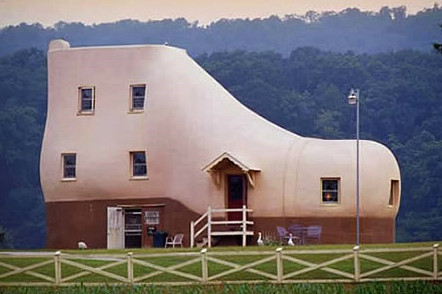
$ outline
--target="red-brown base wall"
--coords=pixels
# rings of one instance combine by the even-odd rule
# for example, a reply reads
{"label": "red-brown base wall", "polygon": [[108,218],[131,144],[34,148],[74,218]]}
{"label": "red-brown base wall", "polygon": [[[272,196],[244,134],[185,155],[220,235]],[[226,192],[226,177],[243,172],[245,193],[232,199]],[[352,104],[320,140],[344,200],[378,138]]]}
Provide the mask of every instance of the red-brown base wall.
{"label": "red-brown base wall", "polygon": [[78,241],[84,241],[89,248],[107,248],[107,207],[123,205],[157,205],[164,204],[161,208],[161,222],[157,229],[167,232],[169,236],[178,233],[186,233],[182,244],[189,244],[189,226],[191,221],[196,219],[200,216],[179,202],[168,198],[153,198],[151,199],[135,199],[113,200],[80,201],[58,202],[46,202],[46,208],[47,228],[46,247],[58,249],[65,248],[76,248]]}
{"label": "red-brown base wall", "polygon": [[[287,228],[293,224],[298,224],[303,226],[318,225],[322,225],[321,244],[356,244],[356,218],[341,218],[335,217],[333,218],[255,218],[254,221],[255,232],[261,231],[264,236],[271,236],[278,238],[276,230],[276,226],[284,226]],[[391,218],[360,218],[360,244],[379,243],[395,243],[395,220]]]}
{"label": "red-brown base wall", "polygon": [[[181,233],[185,234],[184,242],[185,246],[189,246],[189,228],[190,222],[196,220],[200,215],[190,210],[179,202],[168,198],[157,198],[153,199],[135,199],[113,200],[56,202],[46,202],[47,230],[46,247],[55,249],[70,248],[76,248],[78,240],[84,241],[91,248],[107,248],[107,207],[122,205],[138,205],[163,204],[161,222],[159,229],[165,231],[170,235]],[[322,225],[321,243],[336,244],[355,244],[356,238],[356,224],[354,218],[297,218],[269,217],[255,217],[253,229],[257,235],[260,230],[265,236],[277,239],[276,226],[283,226],[287,227],[293,224],[299,224],[304,226],[313,225]],[[360,243],[390,243],[395,242],[395,220],[391,218],[360,218]],[[250,243],[254,245],[256,241],[256,236]]]}

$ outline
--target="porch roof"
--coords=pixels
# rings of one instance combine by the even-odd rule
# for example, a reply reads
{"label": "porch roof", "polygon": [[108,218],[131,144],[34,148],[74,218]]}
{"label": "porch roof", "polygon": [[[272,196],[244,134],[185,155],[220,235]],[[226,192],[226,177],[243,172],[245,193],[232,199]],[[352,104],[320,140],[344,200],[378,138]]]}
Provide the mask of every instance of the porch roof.
{"label": "porch roof", "polygon": [[224,152],[219,156],[202,168],[203,171],[210,172],[216,171],[220,166],[222,161],[226,159],[235,165],[239,168],[245,173],[252,172],[259,172],[260,170],[259,168],[253,167],[236,158],[228,152]]}
{"label": "porch roof", "polygon": [[238,167],[246,176],[249,183],[252,188],[255,187],[255,173],[262,171],[259,168],[253,167],[236,158],[229,153],[228,152],[224,152],[204,167],[203,166],[202,170],[210,173],[215,184],[219,187],[221,184],[221,177],[223,166],[225,166],[225,162],[228,161]]}

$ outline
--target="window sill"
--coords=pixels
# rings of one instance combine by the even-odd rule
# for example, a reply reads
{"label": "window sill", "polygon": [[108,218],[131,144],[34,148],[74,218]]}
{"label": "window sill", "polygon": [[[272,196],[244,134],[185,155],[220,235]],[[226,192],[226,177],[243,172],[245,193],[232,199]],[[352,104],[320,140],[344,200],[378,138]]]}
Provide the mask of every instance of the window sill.
{"label": "window sill", "polygon": [[340,203],[338,202],[329,203],[325,202],[323,202],[322,201],[321,206],[330,207],[340,206]]}
{"label": "window sill", "polygon": [[78,180],[75,178],[63,178],[62,177],[61,182],[74,182]]}
{"label": "window sill", "polygon": [[142,110],[130,110],[129,109],[128,114],[140,114],[144,113],[144,109],[140,109]]}
{"label": "window sill", "polygon": [[135,181],[143,180],[147,180],[150,179],[146,176],[136,176],[132,177],[128,180]]}
{"label": "window sill", "polygon": [[88,116],[93,115],[96,113],[93,111],[87,111],[89,112],[83,111],[85,112],[77,112],[77,116]]}

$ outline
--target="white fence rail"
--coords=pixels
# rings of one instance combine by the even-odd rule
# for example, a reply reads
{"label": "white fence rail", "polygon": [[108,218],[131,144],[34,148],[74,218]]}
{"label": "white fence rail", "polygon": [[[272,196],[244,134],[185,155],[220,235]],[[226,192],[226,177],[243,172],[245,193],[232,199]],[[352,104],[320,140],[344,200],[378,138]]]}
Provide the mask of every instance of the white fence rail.
{"label": "white fence rail", "polygon": [[176,252],[152,254],[86,254],[40,253],[0,252],[0,285],[58,285],[118,283],[139,284],[172,284],[249,283],[254,282],[289,283],[355,282],[405,280],[441,280],[441,275],[439,259],[441,254],[437,243],[431,247],[405,248],[363,249],[358,248],[337,250],[284,250],[280,247],[274,251],[228,251],[210,252],[204,249],[199,252]]}

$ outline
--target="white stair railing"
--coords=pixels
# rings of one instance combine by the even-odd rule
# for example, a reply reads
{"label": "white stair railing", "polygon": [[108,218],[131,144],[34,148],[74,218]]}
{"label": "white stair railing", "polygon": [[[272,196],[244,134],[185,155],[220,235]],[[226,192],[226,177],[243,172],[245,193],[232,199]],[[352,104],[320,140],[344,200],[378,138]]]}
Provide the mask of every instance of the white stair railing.
{"label": "white stair railing", "polygon": [[[245,247],[247,242],[247,236],[253,236],[254,232],[248,230],[248,226],[252,226],[254,224],[253,221],[247,220],[247,212],[253,212],[253,209],[248,209],[244,204],[241,208],[234,208],[214,209],[209,206],[207,212],[195,221],[191,221],[190,226],[190,247],[194,247],[196,238],[201,235],[207,230],[207,246],[210,248],[212,245],[212,236],[225,236],[242,235],[242,246]],[[213,220],[213,214],[224,213],[228,213],[232,212],[242,212],[242,220],[227,220],[219,221]],[[241,230],[217,231],[213,227],[219,225],[240,225]],[[206,223],[197,231],[196,230],[197,226],[201,223],[206,219]]]}

